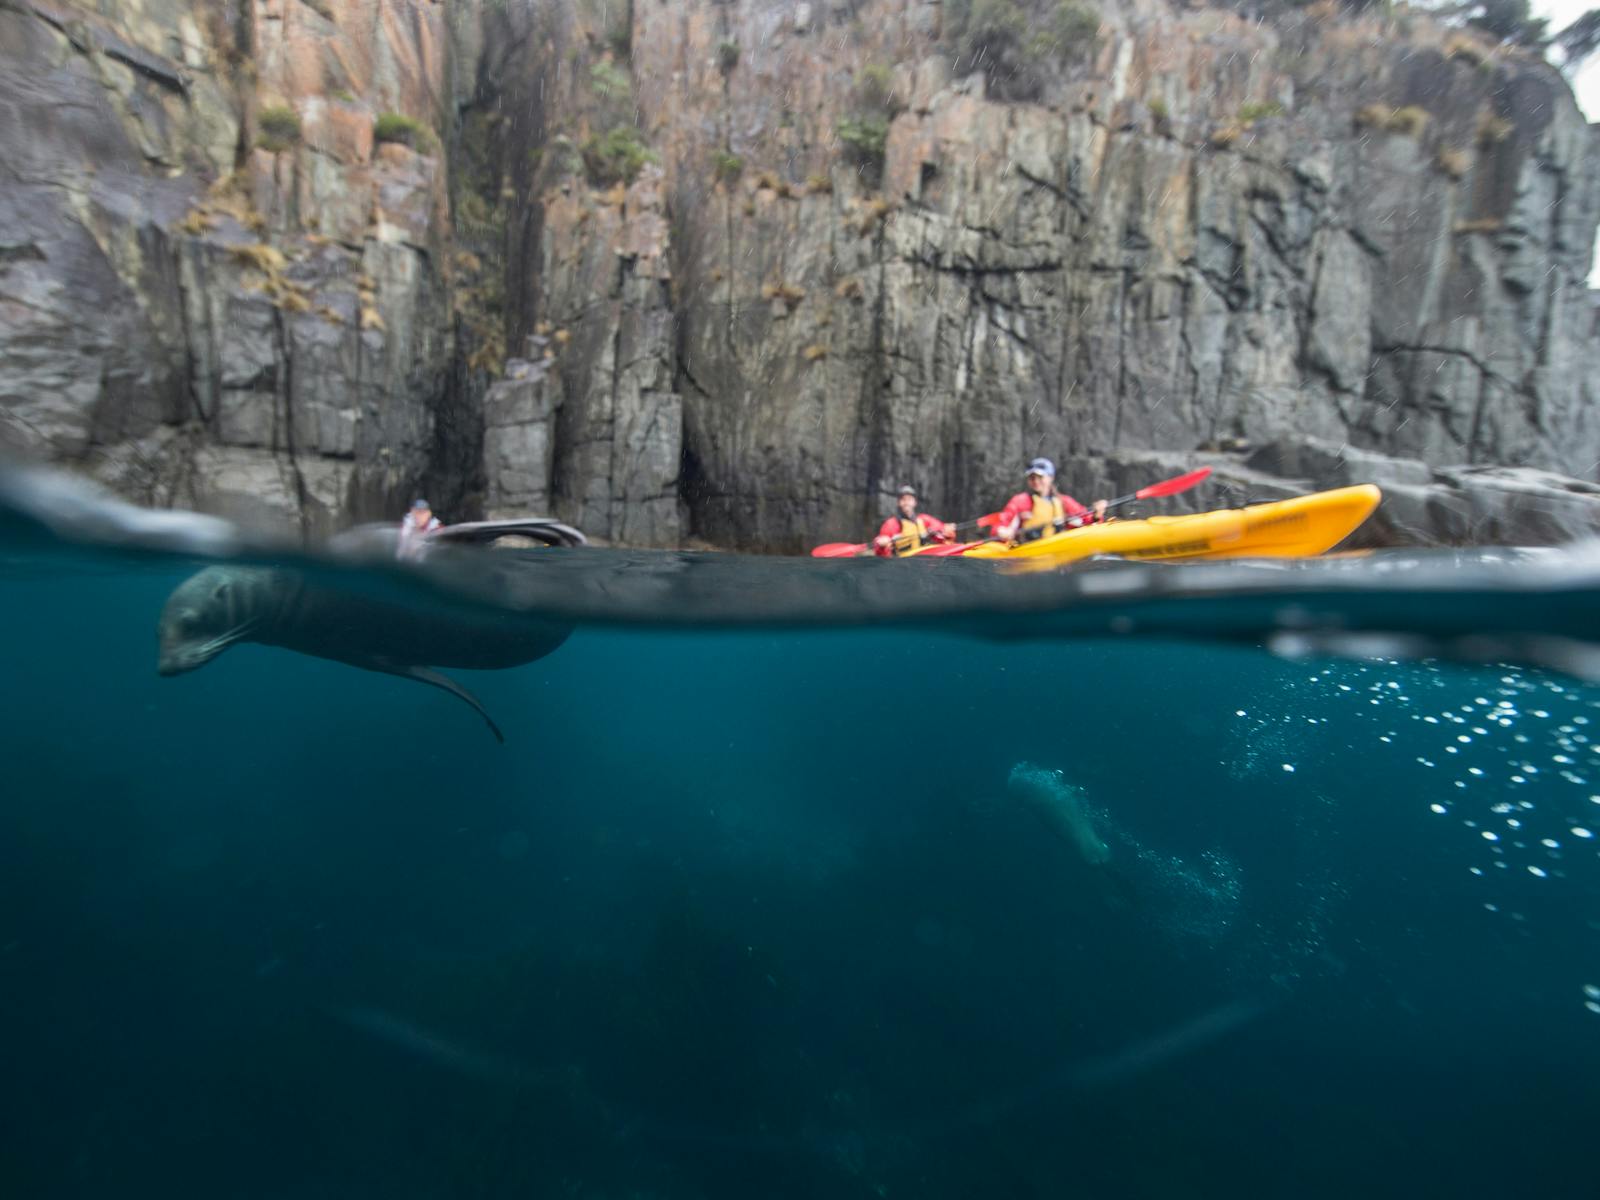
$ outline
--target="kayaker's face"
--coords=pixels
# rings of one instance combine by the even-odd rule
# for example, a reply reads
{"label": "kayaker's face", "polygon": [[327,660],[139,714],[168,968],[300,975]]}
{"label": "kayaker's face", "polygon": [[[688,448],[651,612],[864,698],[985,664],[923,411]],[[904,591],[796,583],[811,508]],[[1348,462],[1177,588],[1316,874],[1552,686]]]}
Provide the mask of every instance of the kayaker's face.
{"label": "kayaker's face", "polygon": [[1039,474],[1029,474],[1026,479],[1030,491],[1041,496],[1048,495],[1052,485],[1052,481],[1049,477]]}
{"label": "kayaker's face", "polygon": [[412,509],[412,515],[413,523],[418,526],[426,526],[432,517],[431,509]]}
{"label": "kayaker's face", "polygon": [[917,507],[917,497],[909,495],[904,495],[899,497],[898,502],[898,507],[901,514],[908,519],[915,515]]}

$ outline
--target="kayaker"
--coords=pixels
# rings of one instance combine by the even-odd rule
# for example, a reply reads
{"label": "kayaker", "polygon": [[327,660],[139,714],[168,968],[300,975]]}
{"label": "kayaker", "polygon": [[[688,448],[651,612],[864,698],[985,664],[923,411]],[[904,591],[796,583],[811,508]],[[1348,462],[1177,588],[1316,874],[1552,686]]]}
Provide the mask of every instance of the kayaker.
{"label": "kayaker", "polygon": [[885,521],[873,543],[874,551],[878,556],[906,555],[922,547],[925,540],[946,542],[954,540],[954,527],[931,516],[918,513],[918,498],[914,488],[908,485],[900,487],[897,498],[898,514]]}
{"label": "kayaker", "polygon": [[1088,524],[1103,520],[1108,502],[1103,499],[1095,501],[1091,508],[1086,508],[1074,498],[1055,489],[1055,466],[1048,458],[1036,458],[1029,464],[1026,474],[1027,490],[1012,497],[1000,512],[993,536],[1005,542],[1028,542],[1064,529],[1077,518],[1076,524]]}
{"label": "kayaker", "polygon": [[396,557],[403,560],[420,559],[427,536],[442,527],[442,522],[432,513],[430,503],[425,499],[419,498],[415,500],[402,520],[396,552]]}

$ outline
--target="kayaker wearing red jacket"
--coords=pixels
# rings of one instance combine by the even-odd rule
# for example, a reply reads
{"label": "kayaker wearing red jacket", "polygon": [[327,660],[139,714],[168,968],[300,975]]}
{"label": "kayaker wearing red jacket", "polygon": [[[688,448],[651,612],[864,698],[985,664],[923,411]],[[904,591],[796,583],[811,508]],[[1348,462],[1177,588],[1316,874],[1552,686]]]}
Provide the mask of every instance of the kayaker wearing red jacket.
{"label": "kayaker wearing red jacket", "polygon": [[898,494],[898,515],[885,521],[873,543],[874,551],[879,556],[905,555],[921,547],[925,539],[942,542],[954,540],[954,528],[936,518],[917,512],[918,500],[915,490],[909,486],[902,486]]}
{"label": "kayaker wearing red jacket", "polygon": [[1080,518],[1079,525],[1103,521],[1107,505],[1107,500],[1096,500],[1091,508],[1086,508],[1071,496],[1054,490],[1055,467],[1048,458],[1036,458],[1028,467],[1026,477],[1028,490],[1013,496],[999,514],[1000,518],[994,527],[994,537],[1007,542],[1028,542],[1066,528],[1073,518]]}

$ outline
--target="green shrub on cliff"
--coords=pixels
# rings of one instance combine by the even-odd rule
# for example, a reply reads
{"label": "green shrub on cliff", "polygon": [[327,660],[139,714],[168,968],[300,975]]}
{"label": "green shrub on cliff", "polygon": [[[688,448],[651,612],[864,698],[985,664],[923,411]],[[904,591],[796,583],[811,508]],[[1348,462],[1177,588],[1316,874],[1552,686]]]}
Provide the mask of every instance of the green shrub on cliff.
{"label": "green shrub on cliff", "polygon": [[256,143],[260,147],[274,153],[290,150],[301,139],[301,123],[297,112],[289,106],[270,106],[260,110],[257,115],[257,132]]}
{"label": "green shrub on cliff", "polygon": [[736,182],[742,174],[744,166],[743,159],[739,156],[726,151],[719,151],[713,157],[713,167],[715,178],[719,181],[730,184]]}
{"label": "green shrub on cliff", "polygon": [[1240,107],[1237,116],[1238,121],[1245,124],[1251,124],[1257,120],[1284,115],[1284,108],[1280,102],[1274,101],[1263,101],[1247,102]]}
{"label": "green shrub on cliff", "polygon": [[849,117],[840,121],[837,127],[837,134],[849,157],[859,165],[881,167],[884,162],[888,129],[888,121],[877,117]]}
{"label": "green shrub on cliff", "polygon": [[379,115],[374,122],[373,135],[375,143],[396,143],[425,153],[433,144],[434,139],[431,129],[416,119],[396,112],[386,112]]}
{"label": "green shrub on cliff", "polygon": [[892,69],[881,63],[869,63],[858,72],[855,81],[855,93],[858,106],[870,112],[891,115],[905,106],[897,100],[894,89],[894,77]]}
{"label": "green shrub on cliff", "polygon": [[1076,3],[1060,2],[1051,11],[1041,48],[1066,58],[1084,58],[1098,43],[1100,20],[1098,13],[1092,9]]}
{"label": "green shrub on cliff", "polygon": [[631,80],[628,74],[611,61],[603,60],[593,64],[590,69],[590,86],[597,98],[606,103],[628,103],[631,99]]}
{"label": "green shrub on cliff", "polygon": [[1050,72],[1088,57],[1098,44],[1099,16],[1092,8],[1067,0],[946,0],[943,34],[957,58],[957,72],[983,71],[989,93],[999,100],[1034,100],[1042,91]]}
{"label": "green shrub on cliff", "polygon": [[1378,104],[1363,106],[1354,114],[1354,122],[1358,128],[1375,128],[1417,139],[1421,137],[1431,118],[1427,110],[1415,105],[1393,108]]}
{"label": "green shrub on cliff", "polygon": [[646,163],[656,161],[656,156],[643,141],[637,129],[630,125],[618,125],[604,134],[592,136],[584,142],[581,152],[590,181],[595,187],[606,187],[619,183],[631,183]]}

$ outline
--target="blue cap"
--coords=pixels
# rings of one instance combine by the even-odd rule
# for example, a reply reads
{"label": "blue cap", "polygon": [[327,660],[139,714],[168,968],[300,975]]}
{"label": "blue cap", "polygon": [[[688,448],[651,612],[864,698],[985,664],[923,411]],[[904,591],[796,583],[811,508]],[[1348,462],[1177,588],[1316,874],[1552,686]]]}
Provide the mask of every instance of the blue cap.
{"label": "blue cap", "polygon": [[431,510],[431,506],[426,499],[418,498],[413,501],[411,507],[414,510]]}
{"label": "blue cap", "polygon": [[1040,457],[1033,460],[1028,467],[1026,474],[1031,475],[1037,474],[1053,479],[1056,473],[1054,463],[1047,458]]}

